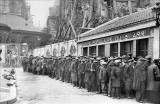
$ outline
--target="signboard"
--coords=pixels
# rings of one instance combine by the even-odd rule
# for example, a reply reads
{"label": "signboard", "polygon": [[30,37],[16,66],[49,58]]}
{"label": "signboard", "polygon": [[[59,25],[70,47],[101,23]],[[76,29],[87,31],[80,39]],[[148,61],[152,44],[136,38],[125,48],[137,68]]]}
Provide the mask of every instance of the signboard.
{"label": "signboard", "polygon": [[98,39],[92,40],[85,42],[82,43],[82,45],[92,45],[97,44],[110,42],[119,41],[130,39],[134,39],[142,37],[149,36],[150,34],[150,29],[142,29],[144,30],[140,30],[126,33],[116,35],[105,37]]}
{"label": "signboard", "polygon": [[61,42],[60,44],[59,42],[59,56],[63,57],[66,56],[67,56],[67,44],[65,42]]}
{"label": "signboard", "polygon": [[52,44],[52,56],[56,57],[57,55],[58,57],[58,44]]}
{"label": "signboard", "polygon": [[72,40],[68,42],[68,50],[69,54],[67,55],[76,56],[77,54],[77,43],[73,40]]}
{"label": "signboard", "polygon": [[47,57],[51,57],[52,55],[52,50],[51,45],[46,45],[45,48],[45,56]]}

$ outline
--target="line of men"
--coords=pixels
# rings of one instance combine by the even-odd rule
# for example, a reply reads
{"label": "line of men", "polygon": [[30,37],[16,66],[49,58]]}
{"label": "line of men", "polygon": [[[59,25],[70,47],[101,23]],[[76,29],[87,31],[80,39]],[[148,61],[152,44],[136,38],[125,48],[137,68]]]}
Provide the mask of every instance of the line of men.
{"label": "line of men", "polygon": [[84,57],[86,56],[76,57],[68,56],[63,58],[51,57],[53,58],[38,57],[34,57],[31,55],[28,59],[27,57],[23,59],[22,64],[24,71],[25,71],[40,75],[47,75],[52,78],[63,81],[64,82],[71,83],[75,86],[76,86],[80,88],[85,88],[90,92],[105,93],[107,96],[115,98],[121,98],[125,97],[130,98],[135,98],[139,102],[143,102],[147,100],[156,104],[160,104],[160,99],[158,98],[160,94],[160,72],[159,68],[160,64],[160,59],[154,59],[154,60],[149,56],[144,57],[133,58],[131,54],[127,55],[123,55],[122,57],[114,57],[116,58],[111,57],[107,58],[107,57],[102,58],[98,57]]}

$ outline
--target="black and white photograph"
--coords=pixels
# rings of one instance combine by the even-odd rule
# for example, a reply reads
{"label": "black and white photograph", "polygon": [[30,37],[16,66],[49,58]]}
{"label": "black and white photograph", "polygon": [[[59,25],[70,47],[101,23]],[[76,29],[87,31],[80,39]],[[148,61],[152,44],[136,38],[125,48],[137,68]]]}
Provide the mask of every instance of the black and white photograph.
{"label": "black and white photograph", "polygon": [[160,0],[0,0],[0,104],[160,104]]}

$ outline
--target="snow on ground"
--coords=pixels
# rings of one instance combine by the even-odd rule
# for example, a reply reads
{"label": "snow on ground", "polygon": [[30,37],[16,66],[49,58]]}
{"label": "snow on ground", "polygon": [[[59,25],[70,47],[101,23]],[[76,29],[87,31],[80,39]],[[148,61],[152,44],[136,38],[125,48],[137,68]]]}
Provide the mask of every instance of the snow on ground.
{"label": "snow on ground", "polygon": [[17,69],[17,74],[18,92],[18,100],[16,104],[141,104],[137,102],[136,103],[135,99],[116,99],[110,98],[104,95],[98,94],[91,92],[87,92],[87,90],[83,89],[79,89],[75,87],[74,88],[71,84],[52,79],[46,76],[42,76],[34,75],[30,73],[26,73],[22,72],[22,69]]}

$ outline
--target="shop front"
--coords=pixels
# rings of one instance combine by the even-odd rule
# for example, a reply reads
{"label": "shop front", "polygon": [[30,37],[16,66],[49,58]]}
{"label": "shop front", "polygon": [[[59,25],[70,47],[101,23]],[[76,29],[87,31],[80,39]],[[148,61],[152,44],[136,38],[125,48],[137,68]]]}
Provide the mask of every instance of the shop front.
{"label": "shop front", "polygon": [[103,57],[104,56],[108,56],[106,57],[112,56],[116,57],[126,55],[131,53],[132,54],[136,57],[140,56],[144,57],[148,55],[149,53],[152,57],[153,53],[153,44],[154,32],[153,34],[154,28],[146,28],[144,29],[138,30],[121,34],[118,34],[101,38],[93,40],[86,41],[82,43],[81,43],[83,48],[84,45],[83,51],[83,55],[86,56],[94,56],[94,55]]}
{"label": "shop front", "polygon": [[[85,55],[89,56],[91,55],[111,57],[110,56],[118,57],[132,53],[134,57],[136,57],[140,56],[144,57],[148,55],[152,56],[154,58],[160,58],[160,28],[156,26],[156,23],[154,15],[151,9],[146,9],[143,11],[138,12],[116,19],[112,20],[109,22],[99,26],[91,30],[86,32],[79,35],[78,39],[78,49],[79,55]],[[83,49],[83,54],[81,53],[81,49]]]}

